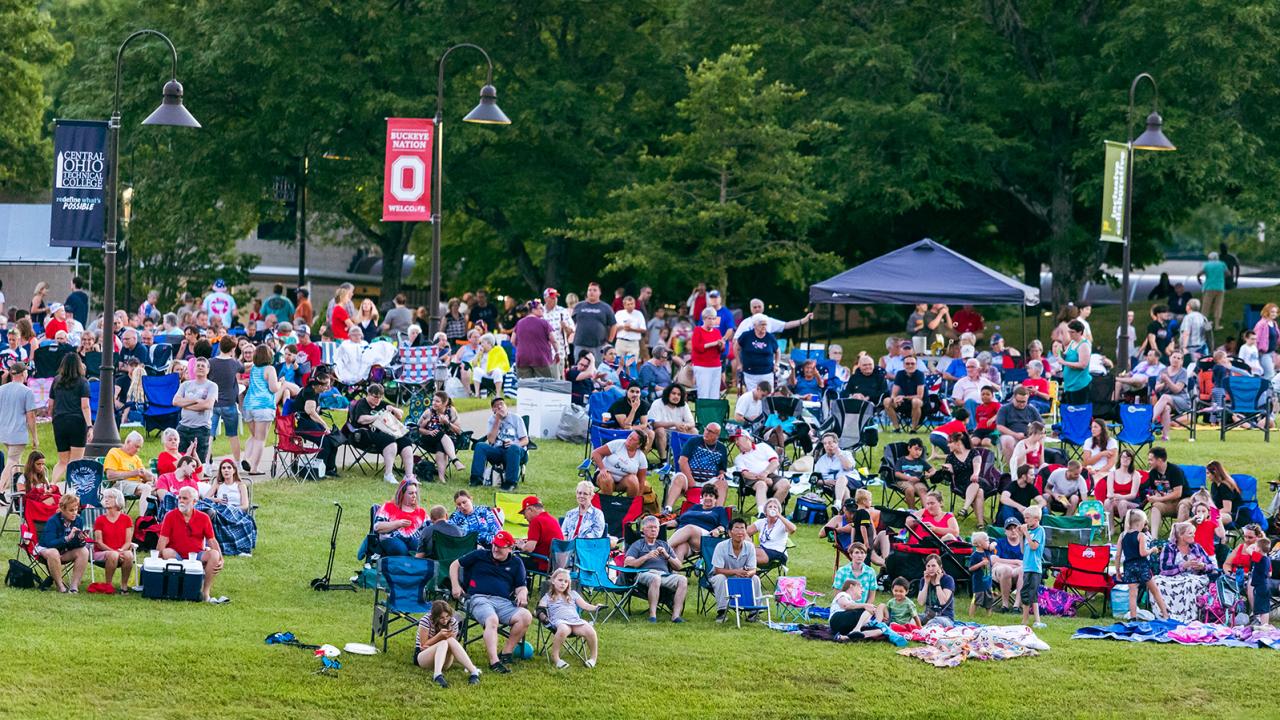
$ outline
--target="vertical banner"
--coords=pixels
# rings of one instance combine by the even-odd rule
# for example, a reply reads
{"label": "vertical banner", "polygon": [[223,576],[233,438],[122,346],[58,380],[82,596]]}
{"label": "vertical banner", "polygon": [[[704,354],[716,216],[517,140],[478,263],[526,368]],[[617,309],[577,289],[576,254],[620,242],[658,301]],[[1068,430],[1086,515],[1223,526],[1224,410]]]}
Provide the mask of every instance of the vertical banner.
{"label": "vertical banner", "polygon": [[1128,181],[1128,148],[1126,144],[1105,140],[1105,163],[1103,183],[1102,212],[1100,241],[1123,243],[1125,234],[1125,209],[1126,185]]}
{"label": "vertical banner", "polygon": [[107,157],[107,121],[56,120],[54,136],[55,161],[50,238],[50,247],[102,247],[106,221],[105,198],[109,159]]}
{"label": "vertical banner", "polygon": [[288,169],[286,174],[278,175],[273,178],[272,188],[267,197],[269,208],[264,217],[260,218],[257,230],[258,239],[293,242],[297,235],[297,186],[292,169]]}
{"label": "vertical banner", "polygon": [[388,118],[385,164],[383,221],[429,221],[431,217],[431,193],[432,154],[434,135],[434,121],[430,119]]}

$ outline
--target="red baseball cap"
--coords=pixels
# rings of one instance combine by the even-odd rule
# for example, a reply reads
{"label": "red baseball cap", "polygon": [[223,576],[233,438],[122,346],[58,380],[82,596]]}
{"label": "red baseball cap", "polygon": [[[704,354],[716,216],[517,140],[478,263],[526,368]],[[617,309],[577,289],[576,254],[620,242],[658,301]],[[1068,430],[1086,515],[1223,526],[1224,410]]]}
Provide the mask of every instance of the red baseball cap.
{"label": "red baseball cap", "polygon": [[541,505],[542,503],[538,497],[534,495],[530,495],[525,497],[522,501],[520,513],[522,513],[528,509],[531,505]]}
{"label": "red baseball cap", "polygon": [[512,547],[516,543],[514,538],[509,532],[505,531],[500,531],[495,534],[492,542],[492,546],[497,547]]}
{"label": "red baseball cap", "polygon": [[558,296],[559,294],[558,290],[554,288],[548,287],[543,292],[543,297],[550,296]]}

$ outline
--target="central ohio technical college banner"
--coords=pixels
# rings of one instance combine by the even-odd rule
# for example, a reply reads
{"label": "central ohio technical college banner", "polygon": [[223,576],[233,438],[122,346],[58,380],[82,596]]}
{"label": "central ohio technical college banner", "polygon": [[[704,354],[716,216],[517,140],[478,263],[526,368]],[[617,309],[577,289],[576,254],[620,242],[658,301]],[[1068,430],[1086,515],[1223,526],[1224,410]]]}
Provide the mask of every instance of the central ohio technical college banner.
{"label": "central ohio technical college banner", "polygon": [[103,244],[106,219],[105,204],[106,183],[109,162],[106,156],[107,121],[57,120],[54,134],[55,165],[51,214],[50,247],[87,247],[100,248]]}
{"label": "central ohio technical college banner", "polygon": [[434,121],[430,119],[388,118],[382,221],[427,221],[431,219],[431,182]]}

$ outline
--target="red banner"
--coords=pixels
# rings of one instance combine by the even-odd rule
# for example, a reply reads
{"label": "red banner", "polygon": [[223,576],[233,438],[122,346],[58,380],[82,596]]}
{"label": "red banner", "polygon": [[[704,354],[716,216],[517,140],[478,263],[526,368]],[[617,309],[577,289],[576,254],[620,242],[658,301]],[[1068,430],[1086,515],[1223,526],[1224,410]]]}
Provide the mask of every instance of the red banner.
{"label": "red banner", "polygon": [[431,189],[434,130],[434,123],[432,119],[388,118],[385,163],[383,221],[427,221],[431,219]]}

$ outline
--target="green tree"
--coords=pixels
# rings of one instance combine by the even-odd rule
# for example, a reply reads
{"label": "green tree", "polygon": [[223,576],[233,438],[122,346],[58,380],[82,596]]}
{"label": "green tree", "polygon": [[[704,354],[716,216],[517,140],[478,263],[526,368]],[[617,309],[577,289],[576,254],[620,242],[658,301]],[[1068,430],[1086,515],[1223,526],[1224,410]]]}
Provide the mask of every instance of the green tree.
{"label": "green tree", "polygon": [[803,92],[779,82],[766,82],[764,69],[752,69],[753,46],[734,46],[729,52],[686,71],[689,94],[674,105],[683,128],[661,138],[666,150],[642,154],[641,162],[652,178],[636,181],[611,193],[617,207],[598,216],[579,219],[575,224],[580,238],[603,242],[608,249],[608,270],[630,271],[652,279],[673,296],[699,280],[711,280],[724,289],[732,280],[751,286],[747,271],[766,268],[787,282],[796,286],[835,266],[836,257],[812,251],[805,234],[820,221],[830,196],[813,182],[816,158],[803,150],[817,135],[834,129],[822,123],[780,123],[785,108],[802,100]]}
{"label": "green tree", "polygon": [[29,193],[47,186],[52,164],[51,145],[43,130],[44,114],[50,102],[45,90],[44,75],[64,62],[70,49],[54,39],[53,20],[37,0],[0,0],[0,77],[4,79],[0,84],[0,196],[13,196]]}

